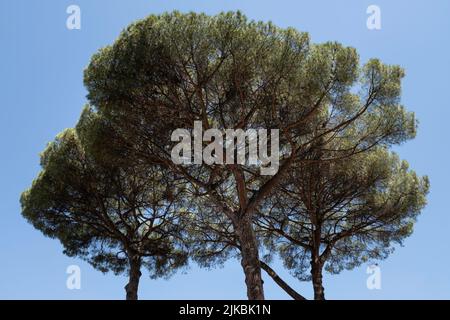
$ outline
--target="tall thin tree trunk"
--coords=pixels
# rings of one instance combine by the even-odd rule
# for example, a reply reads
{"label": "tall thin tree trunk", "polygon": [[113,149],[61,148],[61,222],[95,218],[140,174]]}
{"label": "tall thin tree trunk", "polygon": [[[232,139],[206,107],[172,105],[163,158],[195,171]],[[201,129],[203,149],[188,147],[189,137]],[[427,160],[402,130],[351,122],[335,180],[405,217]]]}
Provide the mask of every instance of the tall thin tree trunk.
{"label": "tall thin tree trunk", "polygon": [[264,300],[263,282],[262,280],[261,269],[256,238],[251,223],[248,219],[239,219],[239,223],[235,226],[239,239],[241,250],[241,263],[245,276],[245,281],[247,288],[247,296],[249,300]]}
{"label": "tall thin tree trunk", "polygon": [[304,297],[287,284],[282,278],[280,278],[278,274],[268,265],[262,261],[261,262],[261,268],[266,271],[266,272],[278,285],[281,288],[290,296],[294,299],[297,300],[306,300],[306,298]]}
{"label": "tall thin tree trunk", "polygon": [[313,257],[311,261],[311,270],[312,280],[314,292],[314,299],[317,300],[325,300],[324,288],[322,284],[322,269],[323,265],[322,264],[317,257]]}
{"label": "tall thin tree trunk", "polygon": [[127,285],[125,286],[126,294],[126,300],[138,300],[138,290],[139,282],[141,275],[141,270],[140,272],[141,264],[141,258],[136,256],[132,256],[129,260],[129,281]]}

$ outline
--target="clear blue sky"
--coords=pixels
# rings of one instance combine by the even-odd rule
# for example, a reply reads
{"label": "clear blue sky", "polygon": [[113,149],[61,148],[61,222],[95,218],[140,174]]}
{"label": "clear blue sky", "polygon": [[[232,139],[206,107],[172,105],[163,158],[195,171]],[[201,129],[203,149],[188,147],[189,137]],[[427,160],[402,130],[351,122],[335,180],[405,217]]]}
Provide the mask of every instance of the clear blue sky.
{"label": "clear blue sky", "polygon": [[[20,216],[19,196],[39,171],[39,153],[58,132],[75,124],[86,100],[81,73],[97,49],[113,42],[121,30],[130,23],[149,14],[174,10],[204,12],[212,14],[225,10],[241,10],[252,19],[270,20],[282,27],[291,26],[310,33],[313,42],[337,41],[356,48],[364,61],[371,57],[381,58],[384,62],[402,65],[406,70],[402,101],[420,120],[418,136],[397,150],[419,174],[428,174],[432,183],[428,206],[418,220],[414,233],[391,257],[380,263],[382,275],[382,290],[366,289],[366,265],[339,275],[324,277],[327,298],[382,299],[450,298],[450,252],[449,171],[450,67],[450,1],[399,1],[377,0],[327,1],[195,0],[168,1],[164,0],[103,1],[99,0],[44,0],[40,1],[0,0],[0,134],[1,144],[0,169],[0,298],[52,299],[124,299],[125,277],[118,277],[111,274],[103,275],[82,261],[64,256],[57,240],[47,239]],[[207,271],[194,266],[185,274],[178,274],[169,280],[151,280],[143,274],[139,297],[148,299],[197,298],[211,299],[246,298],[242,272],[238,261],[230,261],[224,268]],[[80,265],[82,271],[81,290],[67,290],[66,285],[66,267],[72,264]],[[371,3],[381,7],[382,30],[368,30],[366,26],[366,9]],[[67,30],[66,25],[66,7],[75,3],[81,7],[81,30]],[[311,297],[312,291],[309,283],[298,283],[278,263],[273,266],[305,296]],[[283,299],[288,297],[266,277],[265,288],[267,298]]]}

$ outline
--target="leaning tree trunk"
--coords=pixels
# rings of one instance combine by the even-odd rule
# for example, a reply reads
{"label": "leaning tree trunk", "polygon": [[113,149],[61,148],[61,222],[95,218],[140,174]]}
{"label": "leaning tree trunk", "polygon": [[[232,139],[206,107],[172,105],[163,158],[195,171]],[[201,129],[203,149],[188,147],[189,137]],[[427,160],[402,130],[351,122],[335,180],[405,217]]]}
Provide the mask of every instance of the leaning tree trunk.
{"label": "leaning tree trunk", "polygon": [[249,300],[264,300],[263,282],[262,279],[260,263],[258,251],[258,247],[255,235],[253,231],[251,222],[247,219],[240,219],[235,227],[237,232],[241,249],[241,263],[245,276],[245,281],[247,288],[247,296]]}
{"label": "leaning tree trunk", "polygon": [[138,300],[138,290],[139,282],[141,275],[141,270],[140,272],[141,264],[141,258],[139,257],[134,256],[129,259],[129,281],[127,285],[125,286],[126,294],[126,300]]}
{"label": "leaning tree trunk", "polygon": [[322,284],[322,269],[323,265],[322,264],[317,257],[313,257],[311,261],[311,270],[312,280],[314,292],[314,299],[317,300],[325,300],[324,288]]}
{"label": "leaning tree trunk", "polygon": [[260,260],[261,268],[265,270],[268,275],[274,280],[274,282],[278,284],[280,288],[281,288],[290,296],[294,299],[297,300],[305,300],[307,299],[297,292],[291,287],[282,279],[279,276],[271,267],[264,262]]}

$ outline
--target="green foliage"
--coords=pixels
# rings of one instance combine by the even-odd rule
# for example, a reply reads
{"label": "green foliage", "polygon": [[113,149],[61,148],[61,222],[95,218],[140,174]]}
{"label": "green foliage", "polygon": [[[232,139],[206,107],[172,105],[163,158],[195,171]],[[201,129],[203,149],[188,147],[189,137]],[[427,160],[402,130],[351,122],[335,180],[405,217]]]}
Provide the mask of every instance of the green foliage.
{"label": "green foliage", "polygon": [[[249,298],[263,299],[258,255],[261,244],[282,256],[286,265],[299,278],[305,278],[312,255],[331,272],[352,268],[370,259],[385,258],[392,250],[393,246],[411,234],[415,219],[424,206],[428,185],[427,177],[419,177],[387,149],[415,137],[417,123],[413,115],[400,104],[401,84],[405,72],[398,66],[385,65],[376,58],[361,65],[356,49],[333,42],[311,45],[308,34],[291,28],[281,29],[270,23],[250,21],[239,11],[213,15],[175,12],[147,17],[128,26],[114,43],[94,55],[83,75],[90,105],[86,106],[75,129],[64,131],[42,154],[42,171],[29,190],[22,195],[23,214],[37,228],[49,236],[60,239],[68,254],[84,257],[100,270],[122,271],[127,264],[118,253],[124,251],[146,257],[147,265],[157,276],[185,263],[184,247],[189,246],[191,256],[204,266],[213,266],[232,256],[241,256]],[[170,158],[172,148],[171,133],[178,128],[190,129],[197,120],[202,122],[203,129],[259,128],[280,130],[280,170],[273,176],[262,176],[257,165],[175,165]]]}
{"label": "green foliage", "polygon": [[[21,201],[24,217],[47,236],[59,239],[64,247],[64,252],[70,256],[78,256],[86,260],[96,268],[103,272],[112,271],[116,273],[124,272],[128,266],[128,260],[134,256],[143,257],[143,263],[149,270],[152,277],[170,275],[176,268],[185,265],[187,257],[179,238],[184,234],[182,228],[178,225],[176,212],[183,203],[174,197],[167,197],[168,189],[175,194],[180,192],[169,176],[157,167],[130,165],[117,167],[115,161],[99,162],[85,149],[74,129],[67,129],[56,137],[55,141],[49,144],[41,156],[42,171],[29,189],[22,194]],[[85,133],[90,129],[85,127]]]}
{"label": "green foliage", "polygon": [[[362,153],[340,161],[326,162],[316,161],[303,164],[290,173],[290,178],[273,197],[267,201],[266,208],[271,208],[262,212],[258,222],[267,246],[281,255],[287,268],[291,269],[294,275],[303,280],[311,279],[309,272],[311,259],[317,251],[320,263],[328,272],[337,273],[344,269],[351,269],[368,261],[386,258],[393,250],[396,244],[402,244],[404,239],[411,235],[416,218],[425,205],[429,186],[428,177],[418,177],[415,172],[410,170],[406,161],[401,161],[396,154],[388,152],[385,148],[378,148]],[[315,239],[315,231],[319,231],[319,236]]]}
{"label": "green foliage", "polygon": [[[324,219],[322,228],[335,230],[339,235],[344,230],[352,230],[351,235],[339,238],[328,258],[330,271],[339,271],[343,266],[350,268],[366,259],[384,257],[390,250],[390,242],[398,242],[411,232],[412,221],[424,204],[427,182],[408,170],[383,149],[415,137],[416,125],[415,117],[400,104],[401,82],[405,72],[399,67],[386,65],[375,58],[361,66],[355,49],[333,42],[311,45],[308,35],[290,28],[282,29],[268,23],[249,21],[239,12],[207,16],[202,14],[173,12],[157,16],[150,16],[129,26],[114,44],[96,53],[85,73],[85,83],[93,110],[107,120],[122,139],[121,148],[141,161],[158,161],[185,179],[193,196],[201,206],[194,235],[204,234],[210,245],[203,253],[229,254],[229,239],[238,247],[243,244],[235,230],[246,221],[258,219],[257,209],[267,218],[278,211],[277,219],[270,222],[297,239],[311,238],[309,225],[316,215],[326,215],[320,211],[312,215],[311,210],[342,202],[330,220]],[[173,166],[169,157],[171,148],[170,133],[177,128],[191,128],[195,120],[201,120],[204,128],[280,128],[281,168],[274,177],[260,176],[255,166]],[[289,267],[304,275],[303,258],[308,256],[305,246],[283,242],[276,245]],[[287,198],[280,190],[292,192],[298,188],[312,192],[315,181],[323,183],[328,189],[314,191],[315,199]],[[374,232],[353,231],[353,227],[370,218],[384,224]],[[281,237],[272,230],[263,236],[269,245]],[[384,223],[380,214],[386,210],[393,221]],[[399,195],[404,188],[410,195],[405,199]],[[289,222],[290,215],[294,215],[294,226]],[[326,236],[324,242],[335,241]],[[304,175],[315,177],[306,180]]]}

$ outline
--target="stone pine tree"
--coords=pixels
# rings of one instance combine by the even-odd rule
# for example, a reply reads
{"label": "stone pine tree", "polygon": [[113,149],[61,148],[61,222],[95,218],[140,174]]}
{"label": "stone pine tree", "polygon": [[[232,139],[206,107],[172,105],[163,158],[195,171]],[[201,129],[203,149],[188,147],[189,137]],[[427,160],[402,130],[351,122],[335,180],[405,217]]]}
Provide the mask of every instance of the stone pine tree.
{"label": "stone pine tree", "polygon": [[57,136],[54,142],[50,143],[41,156],[42,170],[29,189],[22,194],[21,200],[23,215],[33,226],[49,237],[59,239],[64,247],[64,253],[70,256],[77,256],[86,260],[94,267],[103,272],[111,271],[117,274],[126,272],[130,278],[126,287],[126,299],[134,300],[138,299],[138,286],[142,268],[148,269],[151,277],[169,276],[172,272],[186,263],[187,255],[181,240],[184,231],[178,221],[180,212],[186,209],[179,195],[182,189],[171,176],[158,166],[146,166],[118,164],[110,160],[106,162],[97,161],[82,143],[75,129],[67,129]]}
{"label": "stone pine tree", "polygon": [[402,241],[412,233],[415,219],[425,205],[428,188],[428,177],[418,177],[414,171],[409,170],[407,162],[399,160],[398,156],[382,148],[378,148],[366,153],[355,155],[351,158],[339,161],[327,162],[319,160],[326,155],[324,151],[311,156],[311,162],[307,162],[291,171],[273,197],[266,202],[267,206],[259,218],[258,224],[268,246],[280,254],[286,267],[291,270],[296,277],[302,280],[312,280],[315,299],[325,299],[324,288],[322,282],[322,272],[323,268],[332,273],[337,273],[345,269],[351,269],[367,261],[386,258]]}
{"label": "stone pine tree", "polygon": [[[322,148],[321,138],[342,139],[342,131],[353,124],[353,131],[347,130],[347,138],[351,143],[333,153],[333,158],[344,158],[379,145],[388,145],[408,139],[414,126],[414,117],[398,104],[403,71],[398,67],[385,65],[375,59],[361,66],[355,50],[337,43],[311,44],[308,35],[290,28],[281,29],[270,23],[249,21],[240,13],[223,13],[212,17],[202,14],[173,12],[156,16],[152,15],[127,27],[113,44],[102,49],[94,55],[85,73],[85,85],[88,91],[88,98],[95,111],[112,124],[117,136],[118,150],[125,150],[132,158],[151,165],[156,162],[174,174],[184,178],[195,197],[201,197],[230,223],[240,247],[240,256],[249,299],[264,299],[258,243],[254,230],[253,220],[264,199],[271,195],[294,165],[304,161],[313,150]],[[170,138],[177,128],[192,129],[195,121],[200,121],[203,129],[279,129],[279,170],[273,175],[261,175],[262,164],[236,162],[225,165],[219,156],[214,163],[175,164],[170,157],[174,143]],[[203,147],[210,143],[211,139],[203,142]]]}

